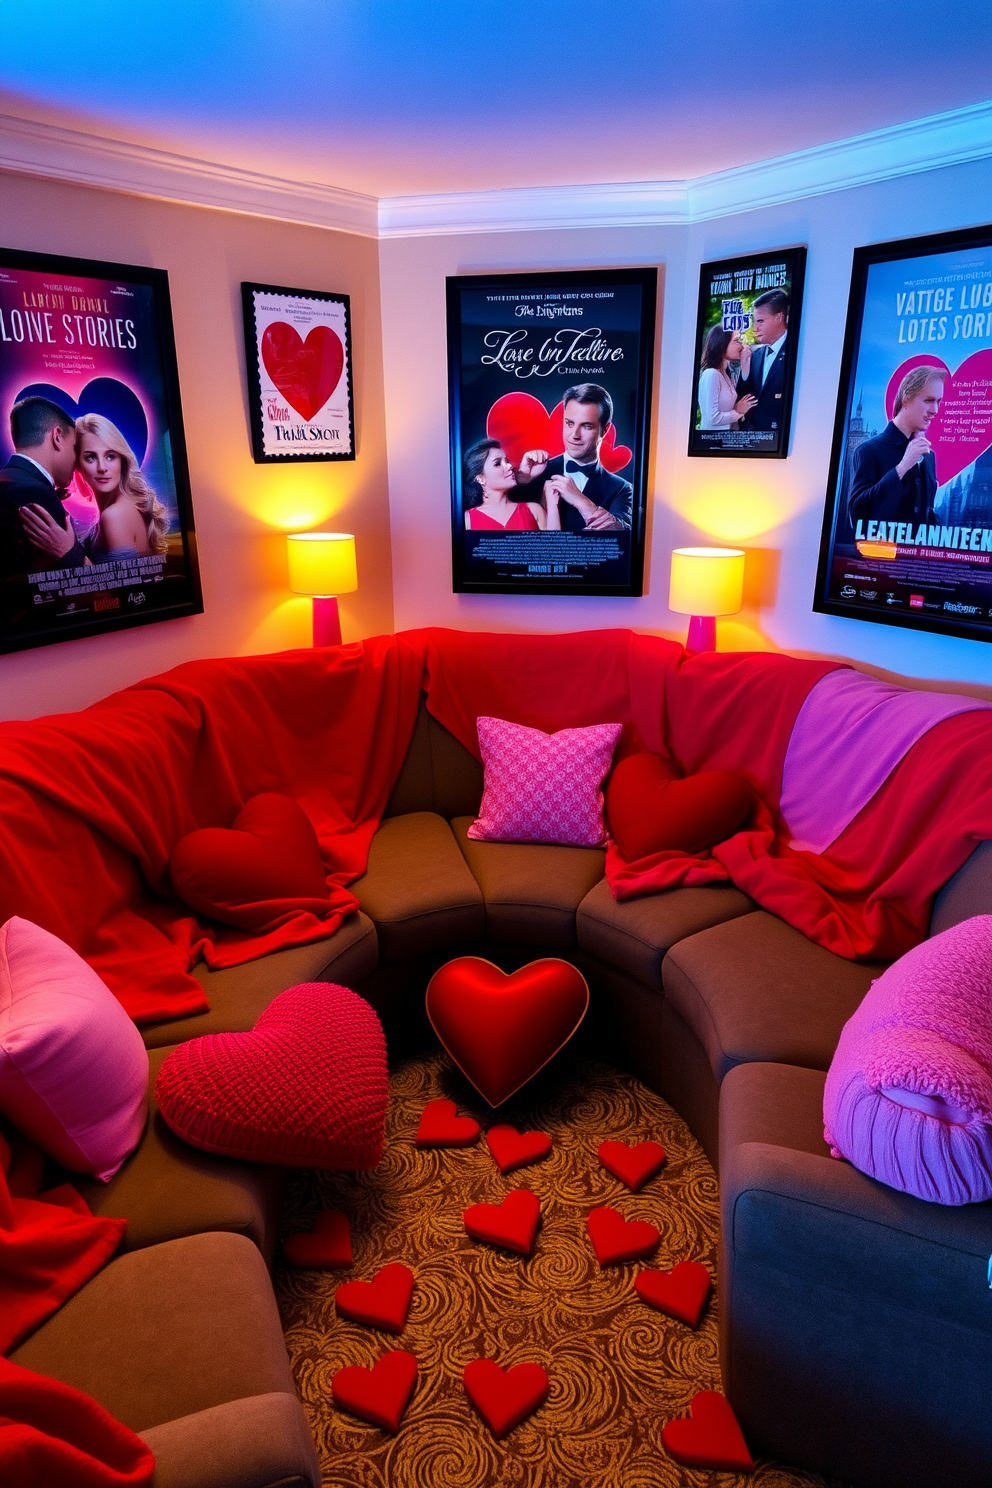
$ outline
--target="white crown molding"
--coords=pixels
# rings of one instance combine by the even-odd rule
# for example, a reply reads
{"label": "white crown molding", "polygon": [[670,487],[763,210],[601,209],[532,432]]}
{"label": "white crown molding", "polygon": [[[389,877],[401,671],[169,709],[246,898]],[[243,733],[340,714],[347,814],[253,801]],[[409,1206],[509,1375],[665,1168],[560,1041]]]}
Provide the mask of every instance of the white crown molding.
{"label": "white crown molding", "polygon": [[317,183],[291,181],[142,146],[0,114],[0,169],[159,199],[232,211],[377,237],[377,198]]}
{"label": "white crown molding", "polygon": [[385,238],[594,227],[684,225],[967,162],[992,157],[992,103],[986,102],[730,170],[679,181],[619,183],[377,198],[317,183],[298,182],[0,114],[0,169],[139,195]]}

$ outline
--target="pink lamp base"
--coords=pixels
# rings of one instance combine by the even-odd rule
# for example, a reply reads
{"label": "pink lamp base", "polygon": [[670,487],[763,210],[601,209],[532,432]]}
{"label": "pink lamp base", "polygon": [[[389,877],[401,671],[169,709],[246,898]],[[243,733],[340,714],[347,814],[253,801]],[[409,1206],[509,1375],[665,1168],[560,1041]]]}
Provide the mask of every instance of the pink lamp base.
{"label": "pink lamp base", "polygon": [[342,644],[342,637],[337,596],[320,596],[312,598],[312,638],[314,647],[334,646]]}
{"label": "pink lamp base", "polygon": [[716,650],[716,622],[714,616],[691,616],[686,641],[686,651],[694,653]]}

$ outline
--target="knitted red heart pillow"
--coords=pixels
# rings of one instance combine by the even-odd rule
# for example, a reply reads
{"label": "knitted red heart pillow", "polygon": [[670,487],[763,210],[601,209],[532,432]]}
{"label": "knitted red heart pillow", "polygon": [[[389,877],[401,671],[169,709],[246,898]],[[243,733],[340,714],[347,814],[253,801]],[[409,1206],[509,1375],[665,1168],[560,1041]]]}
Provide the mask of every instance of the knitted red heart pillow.
{"label": "knitted red heart pillow", "polygon": [[321,916],[329,911],[329,894],[318,839],[309,818],[297,802],[278,793],[263,793],[248,800],[230,828],[208,827],[187,834],[173,848],[169,863],[172,885],[177,895],[195,910],[225,924],[258,931],[290,912],[306,910]]}
{"label": "knitted red heart pillow", "polygon": [[387,1092],[386,1046],[379,1021],[369,1004],[351,990],[329,983],[310,983],[291,988],[276,997],[249,1033],[227,1033],[203,1036],[179,1045],[160,1067],[155,1094],[164,1120],[180,1138],[208,1152],[274,1164],[353,1171],[375,1167],[382,1153]]}

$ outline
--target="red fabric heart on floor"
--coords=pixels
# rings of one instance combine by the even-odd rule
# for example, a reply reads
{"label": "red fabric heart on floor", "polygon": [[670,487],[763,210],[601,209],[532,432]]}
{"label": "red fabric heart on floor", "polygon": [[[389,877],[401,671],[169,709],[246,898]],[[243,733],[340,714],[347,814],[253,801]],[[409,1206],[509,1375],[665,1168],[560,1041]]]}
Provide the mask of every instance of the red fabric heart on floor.
{"label": "red fabric heart on floor", "polygon": [[552,1152],[552,1139],[547,1133],[536,1131],[521,1133],[511,1125],[501,1125],[491,1128],[486,1135],[487,1145],[501,1173],[504,1174],[547,1157]]}
{"label": "red fabric heart on floor", "polygon": [[267,325],[261,339],[261,355],[263,364],[273,383],[286,400],[306,421],[310,421],[325,404],[340,380],[344,364],[344,352],[341,340],[332,327],[323,324],[313,327],[304,341],[294,326],[278,320]]}
{"label": "red fabric heart on floor", "polygon": [[660,1233],[655,1226],[645,1221],[627,1221],[615,1208],[604,1206],[592,1210],[587,1218],[587,1230],[599,1263],[602,1266],[645,1258],[653,1254],[660,1241]]}
{"label": "red fabric heart on floor", "polygon": [[507,1369],[488,1359],[478,1359],[466,1365],[463,1372],[464,1385],[470,1400],[496,1437],[502,1437],[546,1400],[549,1389],[549,1379],[543,1367],[535,1363],[522,1363]]}
{"label": "red fabric heart on floor", "polygon": [[531,1254],[540,1218],[540,1204],[538,1198],[528,1190],[513,1190],[499,1205],[477,1204],[464,1211],[463,1219],[467,1233],[472,1237],[526,1255]]}
{"label": "red fabric heart on floor", "polygon": [[724,770],[705,771],[681,779],[673,776],[671,764],[657,755],[641,753],[627,757],[616,765],[604,789],[605,810],[608,827],[625,862],[632,863],[666,850],[694,854],[707,850],[733,835],[742,825],[751,809],[751,786],[741,774]]}
{"label": "red fabric heart on floor", "polygon": [[695,1396],[690,1404],[691,1419],[683,1418],[667,1423],[662,1430],[662,1441],[669,1454],[682,1465],[720,1470],[752,1471],[755,1465],[742,1432],[731,1407],[723,1395],[713,1391],[702,1391]]}
{"label": "red fabric heart on floor", "polygon": [[326,916],[330,910],[329,891],[317,836],[307,815],[295,800],[273,792],[254,796],[244,805],[230,828],[212,827],[193,831],[174,844],[169,863],[172,886],[182,901],[202,914],[226,924],[257,931],[274,925],[288,914],[303,911]]}
{"label": "red fabric heart on floor", "polygon": [[282,1247],[285,1259],[292,1265],[309,1269],[342,1269],[352,1267],[353,1258],[347,1215],[335,1210],[327,1210],[318,1215],[310,1232],[301,1232],[287,1237]]}
{"label": "red fabric heart on floor", "polygon": [[615,1141],[607,1141],[599,1146],[598,1158],[604,1167],[636,1193],[660,1171],[666,1160],[664,1149],[655,1141],[646,1141],[633,1145]]}
{"label": "red fabric heart on floor", "polygon": [[707,1268],[699,1262],[687,1261],[677,1264],[670,1273],[643,1271],[635,1279],[635,1289],[642,1300],[662,1312],[695,1328],[699,1323],[712,1287],[712,1282]]}
{"label": "red fabric heart on floor", "polygon": [[347,1366],[337,1371],[332,1380],[332,1399],[338,1407],[356,1416],[393,1432],[397,1430],[404,1411],[414,1390],[417,1376],[417,1362],[413,1355],[404,1351],[396,1351],[386,1355],[371,1369],[360,1366]]}
{"label": "red fabric heart on floor", "polygon": [[391,1263],[383,1268],[369,1281],[355,1281],[344,1284],[338,1288],[335,1298],[336,1309],[341,1316],[353,1321],[380,1328],[398,1334],[402,1332],[406,1322],[414,1287],[414,1273],[403,1263]]}
{"label": "red fabric heart on floor", "polygon": [[481,1131],[479,1124],[470,1117],[458,1117],[456,1105],[453,1101],[441,1098],[430,1102],[422,1113],[415,1139],[416,1145],[420,1147],[459,1147],[471,1145],[477,1141]]}
{"label": "red fabric heart on floor", "polygon": [[557,1054],[579,1026],[589,1005],[589,990],[584,978],[572,965],[556,958],[539,959],[509,975],[485,959],[466,955],[449,962],[433,975],[426,993],[426,1009],[435,1033],[456,1064],[492,1107],[500,1105],[524,1085]]}

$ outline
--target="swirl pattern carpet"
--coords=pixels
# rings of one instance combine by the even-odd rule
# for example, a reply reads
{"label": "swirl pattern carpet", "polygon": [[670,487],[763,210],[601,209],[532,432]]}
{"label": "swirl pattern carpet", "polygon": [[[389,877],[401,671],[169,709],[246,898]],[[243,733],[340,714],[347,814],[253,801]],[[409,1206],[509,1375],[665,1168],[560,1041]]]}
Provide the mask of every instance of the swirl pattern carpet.
{"label": "swirl pattern carpet", "polygon": [[[718,1233],[718,1191],[714,1172],[686,1125],[664,1101],[637,1080],[601,1064],[561,1057],[494,1116],[442,1053],[406,1061],[391,1074],[385,1153],[377,1170],[352,1174],[306,1171],[292,1173],[284,1233],[308,1229],[321,1208],[339,1208],[349,1216],[355,1263],[349,1271],[319,1272],[277,1267],[276,1285],[294,1377],[313,1431],[327,1488],[701,1488],[718,1483],[724,1488],[823,1488],[824,1479],[762,1460],[752,1476],[686,1469],[667,1457],[660,1440],[664,1422],[684,1414],[698,1389],[720,1389],[715,1293],[697,1332],[640,1302],[632,1287],[641,1263],[599,1269],[586,1234],[585,1215],[604,1203],[659,1227],[663,1240],[650,1266],[663,1271],[688,1258],[704,1262],[715,1277]],[[413,1143],[420,1114],[427,1102],[444,1095],[486,1127],[503,1122],[552,1134],[552,1156],[502,1178],[484,1142],[461,1149],[419,1150]],[[396,1436],[337,1411],[331,1404],[331,1378],[343,1365],[370,1365],[396,1347],[413,1352],[420,1366],[416,1389]],[[551,1393],[541,1409],[497,1443],[469,1404],[460,1377],[467,1361],[486,1356],[506,1366],[535,1360],[549,1372]],[[334,1292],[343,1281],[367,1279],[395,1260],[411,1266],[417,1280],[406,1328],[399,1338],[340,1318],[334,1308]],[[496,1203],[517,1186],[530,1188],[542,1201],[542,1227],[529,1260],[467,1238],[461,1211],[475,1203]],[[659,1140],[668,1155],[663,1171],[635,1196],[597,1162],[602,1140],[641,1141]]]}

